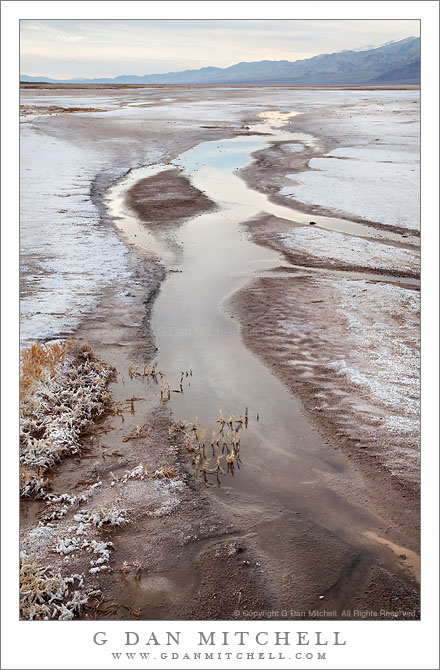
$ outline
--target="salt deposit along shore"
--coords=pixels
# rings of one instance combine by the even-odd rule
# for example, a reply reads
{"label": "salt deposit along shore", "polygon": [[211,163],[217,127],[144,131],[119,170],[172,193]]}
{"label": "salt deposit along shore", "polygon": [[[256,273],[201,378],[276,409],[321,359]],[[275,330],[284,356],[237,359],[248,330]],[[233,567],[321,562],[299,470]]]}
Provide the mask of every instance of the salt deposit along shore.
{"label": "salt deposit along shore", "polygon": [[[23,89],[21,181],[22,348],[35,339],[48,343],[46,352],[34,350],[40,377],[31,396],[40,400],[36,426],[31,403],[22,407],[27,420],[21,463],[33,468],[22,502],[22,616],[26,618],[189,619],[228,618],[292,618],[344,618],[345,610],[371,612],[367,618],[418,617],[419,401],[418,90],[359,91],[245,87],[224,89],[179,87],[60,89],[39,87]],[[62,356],[51,342],[70,337],[89,348],[69,344]],[[50,424],[51,460],[41,427]]]}

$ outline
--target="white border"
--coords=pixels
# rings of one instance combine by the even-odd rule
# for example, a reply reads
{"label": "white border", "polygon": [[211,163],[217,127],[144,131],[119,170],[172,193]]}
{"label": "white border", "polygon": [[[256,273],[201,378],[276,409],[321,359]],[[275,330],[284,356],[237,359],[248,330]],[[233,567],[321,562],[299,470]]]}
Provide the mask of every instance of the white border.
{"label": "white border", "polygon": [[[344,647],[331,648],[327,661],[251,661],[247,664],[224,660],[207,664],[190,662],[186,664],[155,660],[154,667],[168,668],[195,667],[314,668],[438,668],[436,639],[438,632],[437,512],[438,432],[437,428],[438,312],[438,145],[438,3],[434,1],[404,2],[118,2],[16,2],[9,0],[2,3],[2,314],[2,461],[2,540],[2,561],[3,573],[2,606],[3,668],[72,668],[153,667],[150,663],[110,662],[107,646],[98,647],[92,644],[91,637],[97,630],[105,630],[112,639],[111,649],[121,651],[123,646],[115,644],[124,630],[151,631],[182,631],[182,636],[190,645],[197,631],[248,630],[341,631],[348,644]],[[18,54],[18,18],[78,18],[139,18],[296,19],[316,17],[330,19],[421,19],[422,43],[422,419],[422,622],[416,622],[173,622],[100,622],[18,622],[17,598],[18,471],[16,453],[17,438],[18,358],[18,91],[19,71]],[[244,651],[233,646],[215,651]],[[245,651],[262,651],[245,647]]]}

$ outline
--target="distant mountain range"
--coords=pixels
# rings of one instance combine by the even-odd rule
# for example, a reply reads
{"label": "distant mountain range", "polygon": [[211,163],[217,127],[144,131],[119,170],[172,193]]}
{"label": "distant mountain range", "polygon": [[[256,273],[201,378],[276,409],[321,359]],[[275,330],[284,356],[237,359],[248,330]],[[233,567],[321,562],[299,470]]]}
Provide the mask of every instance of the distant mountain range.
{"label": "distant mountain range", "polygon": [[343,85],[420,84],[420,38],[409,37],[398,41],[389,42],[381,46],[319,55],[305,60],[289,61],[285,60],[277,61],[242,62],[227,68],[207,67],[195,70],[138,76],[134,75],[123,75],[112,78],[78,79],[62,80],[21,75],[20,82],[27,82],[101,84],[155,84],[236,85],[240,84],[285,85]]}

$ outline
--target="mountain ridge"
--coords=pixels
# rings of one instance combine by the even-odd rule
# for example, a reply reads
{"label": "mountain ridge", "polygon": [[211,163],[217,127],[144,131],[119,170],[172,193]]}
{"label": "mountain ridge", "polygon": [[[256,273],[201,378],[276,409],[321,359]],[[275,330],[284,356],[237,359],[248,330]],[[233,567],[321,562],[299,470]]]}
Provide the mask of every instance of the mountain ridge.
{"label": "mountain ridge", "polygon": [[282,60],[242,61],[226,68],[208,66],[203,68],[158,74],[136,75],[121,75],[111,78],[77,78],[66,80],[20,75],[20,83],[31,83],[35,82],[74,84],[196,84],[203,85],[242,84],[327,85],[363,85],[384,83],[389,84],[420,84],[420,37],[409,37],[398,41],[392,41],[380,46],[358,50],[346,50],[329,54],[320,54],[311,58],[294,61]]}

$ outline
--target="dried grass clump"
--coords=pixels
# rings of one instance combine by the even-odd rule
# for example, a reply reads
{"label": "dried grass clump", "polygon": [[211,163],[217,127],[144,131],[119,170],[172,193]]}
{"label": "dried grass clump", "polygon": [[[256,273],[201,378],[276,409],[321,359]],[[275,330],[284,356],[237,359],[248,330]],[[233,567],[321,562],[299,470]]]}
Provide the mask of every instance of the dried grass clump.
{"label": "dried grass clump", "polygon": [[[184,392],[184,379],[192,376],[192,369],[181,371],[180,375],[179,388],[172,388],[169,382],[164,379],[165,373],[158,368],[158,362],[156,361],[150,366],[144,365],[142,369],[140,369],[132,363],[128,368],[128,372],[130,379],[139,378],[151,379],[158,385],[160,380],[160,401],[164,404],[170,401],[172,393],[183,394]],[[133,407],[131,412],[134,413]],[[189,380],[187,385],[190,385]]]}
{"label": "dried grass clump", "polygon": [[69,593],[69,585],[74,583],[75,579],[79,580],[79,587],[83,582],[81,576],[75,575],[69,578],[64,578],[59,574],[51,574],[48,568],[42,568],[35,556],[22,553],[20,560],[20,618],[28,620],[46,620],[50,619],[67,620],[73,619],[87,602],[87,595],[79,590]]}
{"label": "dried grass clump", "polygon": [[118,526],[120,526],[128,522],[125,517],[126,511],[124,510],[117,510],[106,508],[101,508],[92,511],[89,516],[90,522],[98,528],[105,530],[110,530]]}
{"label": "dried grass clump", "polygon": [[125,484],[128,480],[133,479],[138,480],[142,480],[148,477],[148,469],[147,464],[140,464],[131,471],[127,470],[125,474],[122,478],[118,479],[113,475],[114,479],[112,484],[118,482]]}
{"label": "dried grass clump", "polygon": [[[208,475],[215,475],[218,487],[220,484],[220,475],[230,474],[234,476],[235,468],[240,469],[241,460],[240,455],[241,440],[239,431],[245,431],[249,424],[249,414],[247,406],[243,415],[239,415],[236,419],[231,412],[227,420],[220,409],[219,418],[216,422],[220,425],[218,432],[212,430],[212,437],[207,439],[207,430],[203,428],[198,428],[197,416],[189,431],[185,430],[191,425],[184,422],[173,425],[169,431],[170,437],[179,430],[184,433],[186,450],[191,454],[192,462],[198,472],[202,474],[205,484],[210,484]],[[221,462],[224,457],[227,468],[227,474],[223,468]]]}
{"label": "dried grass clump", "polygon": [[128,434],[122,438],[122,442],[127,442],[131,440],[135,440],[140,438],[145,437],[151,432],[151,426],[147,424],[143,425],[138,425]]}
{"label": "dried grass clump", "polygon": [[72,340],[67,340],[65,343],[59,342],[43,344],[36,342],[25,349],[22,353],[22,370],[20,382],[20,390],[22,395],[30,391],[35,383],[39,382],[43,373],[53,376],[60,364],[64,362],[66,355],[74,346]]}
{"label": "dried grass clump", "polygon": [[176,471],[166,467],[161,466],[154,471],[153,477],[159,479],[169,478],[173,478],[177,477],[177,473]]}
{"label": "dried grass clump", "polygon": [[34,344],[24,351],[21,382],[22,390],[20,431],[20,462],[21,466],[20,481],[21,495],[44,498],[47,494],[47,482],[43,476],[52,466],[67,456],[80,452],[80,437],[109,406],[111,396],[105,391],[113,369],[94,359],[90,348],[86,345],[80,346],[69,341],[64,344],[57,343],[44,345]]}
{"label": "dried grass clump", "polygon": [[114,545],[112,542],[108,542],[92,540],[91,542],[85,541],[84,545],[87,546],[88,550],[99,557],[95,560],[91,560],[90,562],[92,566],[89,570],[89,574],[96,574],[100,572],[112,572],[112,569],[107,565],[110,559],[110,550],[114,550]]}
{"label": "dried grass clump", "polygon": [[157,361],[152,364],[151,368],[149,365],[148,367],[144,365],[142,370],[140,370],[133,364],[129,365],[128,372],[131,380],[136,377],[145,377],[143,378],[151,377],[154,381],[158,382],[158,376],[162,379],[164,375],[162,371],[157,368]]}
{"label": "dried grass clump", "polygon": [[[93,558],[90,561],[91,568],[89,570],[89,574],[96,574],[100,572],[112,572],[112,568],[108,565],[110,558],[110,551],[114,549],[114,542],[106,542],[102,540],[90,539],[87,533],[92,524],[90,515],[86,514],[78,514],[75,518],[80,517],[85,520],[80,522],[76,528],[76,533],[70,537],[57,537],[51,548],[51,552],[66,556],[71,555],[74,557],[85,551],[92,554]],[[70,528],[71,531],[75,529]]]}
{"label": "dried grass clump", "polygon": [[48,480],[43,476],[46,468],[39,468],[33,472],[25,467],[20,467],[20,490],[23,496],[32,495],[37,498],[42,498],[46,496],[46,489],[48,486]]}
{"label": "dried grass clump", "polygon": [[171,425],[168,429],[169,437],[171,438],[172,436],[185,430],[187,425],[185,421],[178,421]]}

